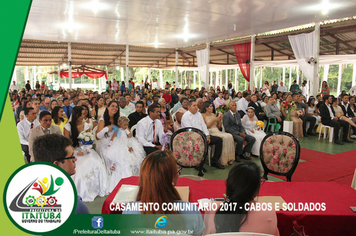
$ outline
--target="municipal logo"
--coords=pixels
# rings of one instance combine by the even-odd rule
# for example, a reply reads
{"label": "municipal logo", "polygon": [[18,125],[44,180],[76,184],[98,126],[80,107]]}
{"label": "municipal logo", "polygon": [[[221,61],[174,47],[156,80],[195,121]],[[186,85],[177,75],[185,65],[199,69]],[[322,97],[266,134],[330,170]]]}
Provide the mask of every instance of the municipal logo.
{"label": "municipal logo", "polygon": [[164,228],[167,224],[167,216],[160,216],[162,217],[158,217],[155,223],[154,227],[157,228]]}
{"label": "municipal logo", "polygon": [[7,214],[11,221],[18,227],[26,232],[35,233],[42,233],[51,231],[62,225],[69,217],[73,211],[76,204],[76,192],[72,180],[63,170],[56,166],[48,163],[40,162],[28,164],[18,169],[14,173],[9,179],[6,185],[4,193],[4,203]]}
{"label": "municipal logo", "polygon": [[98,216],[96,216],[92,218],[92,227],[95,229],[101,229],[103,226],[103,221],[104,223],[103,218],[104,217]]}

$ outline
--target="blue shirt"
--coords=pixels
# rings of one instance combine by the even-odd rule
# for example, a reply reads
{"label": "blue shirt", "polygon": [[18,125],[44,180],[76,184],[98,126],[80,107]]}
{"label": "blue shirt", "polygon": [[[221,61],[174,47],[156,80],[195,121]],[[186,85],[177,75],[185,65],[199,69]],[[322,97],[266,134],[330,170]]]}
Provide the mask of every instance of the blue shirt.
{"label": "blue shirt", "polygon": [[81,197],[77,196],[77,204],[75,212],[75,214],[90,214],[89,210],[88,208],[82,200]]}
{"label": "blue shirt", "polygon": [[41,111],[48,111],[48,109],[45,105],[41,105],[39,109]]}
{"label": "blue shirt", "polygon": [[72,107],[70,106],[68,106],[68,110],[66,106],[62,106],[62,108],[66,115],[68,119],[69,119],[72,112]]}

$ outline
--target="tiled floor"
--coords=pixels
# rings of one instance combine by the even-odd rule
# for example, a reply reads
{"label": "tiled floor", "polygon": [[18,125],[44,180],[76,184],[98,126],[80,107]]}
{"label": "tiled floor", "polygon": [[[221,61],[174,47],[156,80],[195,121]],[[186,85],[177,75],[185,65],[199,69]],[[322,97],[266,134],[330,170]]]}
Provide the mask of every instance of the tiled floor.
{"label": "tiled floor", "polygon": [[[322,140],[324,139],[318,140],[318,136],[311,136],[299,139],[301,147],[331,154],[336,154],[356,149],[356,139],[354,144],[337,145],[333,143],[329,143],[328,139]],[[214,180],[224,180],[227,178],[229,170],[238,163],[235,162],[224,170],[216,169],[218,168],[208,166],[207,161],[204,167],[208,170],[207,171],[204,176],[204,178]],[[86,203],[89,209],[92,214],[100,214],[103,203],[106,197],[100,198],[102,197],[97,197],[94,202]],[[183,168],[182,175],[192,175],[197,176],[198,172],[195,168]],[[252,158],[252,161],[259,165],[262,170],[262,166],[259,158]],[[283,181],[272,176],[268,176],[269,181]],[[301,163],[305,160],[300,160]]]}

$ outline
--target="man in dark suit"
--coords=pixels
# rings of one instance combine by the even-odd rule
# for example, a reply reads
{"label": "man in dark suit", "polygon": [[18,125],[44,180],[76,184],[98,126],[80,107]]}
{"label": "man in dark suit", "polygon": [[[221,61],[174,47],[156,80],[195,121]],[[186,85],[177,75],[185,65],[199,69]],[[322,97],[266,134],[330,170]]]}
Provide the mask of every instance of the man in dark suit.
{"label": "man in dark suit", "polygon": [[[354,114],[353,113],[349,104],[349,95],[345,94],[341,95],[342,102],[338,105],[341,107],[344,114],[347,118],[350,118],[356,125],[356,119]],[[351,138],[356,138],[356,127],[352,126],[351,127],[352,131],[353,129],[353,135],[351,135]]]}
{"label": "man in dark suit", "polygon": [[[251,160],[250,155],[252,147],[256,140],[254,137],[246,134],[245,130],[242,125],[240,116],[238,112],[237,111],[236,104],[233,100],[229,105],[229,111],[224,114],[223,119],[223,124],[225,128],[225,132],[232,134],[235,142],[236,141],[237,142],[235,150],[235,161],[239,162],[241,160],[239,159]],[[246,141],[246,145],[243,149],[243,142]]]}
{"label": "man in dark suit", "polygon": [[342,126],[343,128],[343,142],[352,143],[348,138],[349,123],[345,121],[341,120],[337,117],[336,118],[334,110],[333,108],[331,104],[332,104],[333,97],[329,95],[324,95],[323,98],[324,104],[321,105],[319,109],[321,118],[321,121],[323,125],[334,127],[334,143],[341,145],[343,145],[343,144],[339,139],[339,131]]}
{"label": "man in dark suit", "polygon": [[257,95],[253,94],[251,97],[251,101],[248,106],[251,107],[253,107],[255,110],[255,115],[257,116],[258,120],[267,120],[267,117],[266,117],[262,107],[257,101]]}

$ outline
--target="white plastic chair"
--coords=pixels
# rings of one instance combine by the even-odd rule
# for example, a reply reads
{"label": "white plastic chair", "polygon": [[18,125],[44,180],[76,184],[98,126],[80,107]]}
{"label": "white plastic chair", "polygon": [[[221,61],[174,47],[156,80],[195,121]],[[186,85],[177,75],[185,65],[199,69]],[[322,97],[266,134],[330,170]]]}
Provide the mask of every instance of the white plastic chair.
{"label": "white plastic chair", "polygon": [[319,138],[318,138],[320,141],[321,134],[324,127],[324,139],[326,139],[327,131],[328,128],[329,142],[333,142],[333,138],[334,128],[330,126],[328,126],[321,124],[321,127],[319,133]]}
{"label": "white plastic chair", "polygon": [[135,129],[136,131],[137,124],[133,126],[132,126],[130,131],[131,131],[132,134],[134,134]]}

